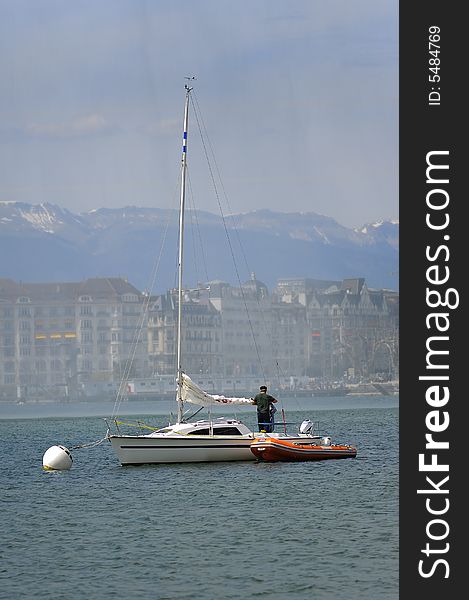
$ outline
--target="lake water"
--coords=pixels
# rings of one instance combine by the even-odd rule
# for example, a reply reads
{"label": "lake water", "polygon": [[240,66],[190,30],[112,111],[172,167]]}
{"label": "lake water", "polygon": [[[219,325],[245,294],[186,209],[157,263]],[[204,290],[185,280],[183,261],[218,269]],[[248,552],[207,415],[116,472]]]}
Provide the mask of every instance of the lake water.
{"label": "lake water", "polygon": [[[288,422],[312,418],[334,441],[358,445],[358,458],[335,461],[272,464],[252,462],[121,467],[108,442],[94,448],[73,450],[73,468],[64,472],[47,472],[42,469],[42,454],[55,443],[71,447],[103,438],[107,427],[101,417],[112,413],[112,404],[74,405],[0,406],[0,435],[1,443],[0,598],[69,599],[239,599],[248,597],[305,599],[398,599],[398,399],[385,397],[285,400]],[[168,406],[126,403],[119,413],[144,419],[147,424],[166,425]],[[254,428],[255,412],[243,406],[237,415]]]}

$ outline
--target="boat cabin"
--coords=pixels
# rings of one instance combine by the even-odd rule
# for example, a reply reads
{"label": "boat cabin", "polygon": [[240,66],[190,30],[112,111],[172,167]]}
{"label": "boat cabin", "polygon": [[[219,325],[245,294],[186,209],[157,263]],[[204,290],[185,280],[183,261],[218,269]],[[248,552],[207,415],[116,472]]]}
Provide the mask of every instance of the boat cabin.
{"label": "boat cabin", "polygon": [[243,422],[233,419],[220,418],[215,420],[201,420],[191,423],[179,423],[157,430],[146,437],[157,437],[177,434],[184,435],[211,436],[230,436],[253,437],[253,433]]}

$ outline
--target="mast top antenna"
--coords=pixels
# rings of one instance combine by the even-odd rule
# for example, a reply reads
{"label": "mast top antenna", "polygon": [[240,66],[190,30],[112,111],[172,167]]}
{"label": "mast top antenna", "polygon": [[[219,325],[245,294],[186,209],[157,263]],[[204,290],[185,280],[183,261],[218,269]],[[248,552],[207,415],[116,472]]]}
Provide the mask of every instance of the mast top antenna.
{"label": "mast top antenna", "polygon": [[[194,76],[187,76],[184,78],[188,81],[191,81],[196,80],[196,77]],[[194,88],[190,87],[186,82],[185,87],[185,89],[189,92]]]}

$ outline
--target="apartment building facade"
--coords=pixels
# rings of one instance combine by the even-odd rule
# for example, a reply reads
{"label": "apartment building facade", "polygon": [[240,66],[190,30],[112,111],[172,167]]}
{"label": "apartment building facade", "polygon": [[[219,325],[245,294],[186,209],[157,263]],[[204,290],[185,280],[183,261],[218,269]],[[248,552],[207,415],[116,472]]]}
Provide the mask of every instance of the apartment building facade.
{"label": "apartment building facade", "polygon": [[[250,280],[237,287],[221,281],[212,281],[196,290],[185,290],[183,297],[182,353],[184,369],[189,375],[207,379],[225,378],[271,381],[293,377],[340,379],[344,377],[399,377],[399,294],[388,290],[369,290],[363,278],[328,281],[309,279],[282,279],[272,292],[252,274]],[[122,379],[169,377],[176,373],[177,306],[178,296],[175,290],[149,298],[122,278],[93,278],[81,282],[24,284],[0,278],[0,398],[49,397],[74,397],[92,388],[99,394],[106,384],[112,391]]]}
{"label": "apartment building facade", "polygon": [[[144,296],[132,285],[120,278],[93,278],[81,282],[51,283],[19,283],[6,279],[0,279],[0,397],[62,397],[79,395],[84,385],[94,382],[112,382],[118,379],[129,365],[128,361],[132,356],[132,371],[145,371],[148,367],[145,339],[146,325],[144,310]],[[136,332],[144,326],[145,337],[136,343]]]}
{"label": "apartment building facade", "polygon": [[[185,292],[183,298],[181,347],[184,360],[184,370],[188,373],[202,375],[222,372],[222,353],[221,315],[202,293],[196,292]],[[177,370],[176,359],[178,296],[177,290],[170,290],[165,294],[151,298],[148,314],[148,354],[152,375],[175,375]]]}

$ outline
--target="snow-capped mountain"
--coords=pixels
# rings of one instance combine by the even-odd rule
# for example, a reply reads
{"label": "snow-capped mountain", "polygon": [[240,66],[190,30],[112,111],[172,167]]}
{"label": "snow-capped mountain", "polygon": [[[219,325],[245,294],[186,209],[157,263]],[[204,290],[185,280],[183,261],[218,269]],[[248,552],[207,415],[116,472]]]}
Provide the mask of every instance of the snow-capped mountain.
{"label": "snow-capped mountain", "polygon": [[358,231],[365,235],[369,240],[373,240],[374,242],[383,241],[387,242],[390,245],[398,250],[399,246],[399,220],[390,220],[388,221],[380,221],[370,224],[366,224]]}
{"label": "snow-capped mountain", "polygon": [[[369,286],[397,289],[398,285],[395,274],[398,270],[399,221],[384,221],[353,229],[343,227],[332,218],[314,213],[283,213],[266,210],[220,217],[207,212],[186,213],[186,280],[189,285],[207,279],[223,279],[237,285],[237,269],[242,280],[249,278],[248,268],[271,288],[282,277],[306,277],[332,279],[360,276],[365,277]],[[158,292],[174,286],[175,258],[178,219],[176,210],[136,207],[100,209],[78,214],[51,204],[32,205],[18,202],[0,202],[0,276],[26,281],[71,281],[93,276],[124,276],[137,287],[146,288],[155,261],[162,251],[156,286]],[[231,245],[226,241],[225,226],[230,237]],[[166,239],[165,248],[161,250],[162,240]],[[236,269],[233,264],[232,251],[235,255]]]}

